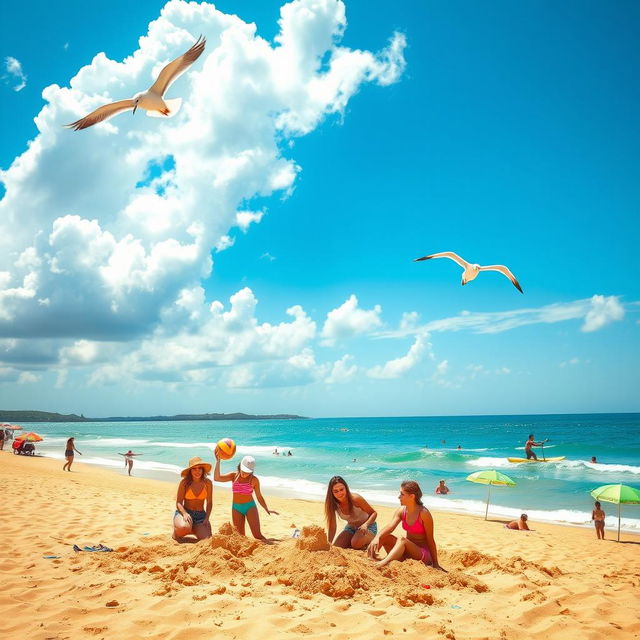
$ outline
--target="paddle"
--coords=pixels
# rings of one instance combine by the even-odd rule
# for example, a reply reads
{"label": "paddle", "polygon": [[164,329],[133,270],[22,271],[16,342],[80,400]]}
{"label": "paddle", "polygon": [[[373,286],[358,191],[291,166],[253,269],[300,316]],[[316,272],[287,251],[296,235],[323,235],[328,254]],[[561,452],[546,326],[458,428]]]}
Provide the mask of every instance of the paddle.
{"label": "paddle", "polygon": [[546,461],[546,458],[544,452],[544,442],[545,442],[549,439],[546,439],[546,440],[542,442],[542,449],[543,461]]}

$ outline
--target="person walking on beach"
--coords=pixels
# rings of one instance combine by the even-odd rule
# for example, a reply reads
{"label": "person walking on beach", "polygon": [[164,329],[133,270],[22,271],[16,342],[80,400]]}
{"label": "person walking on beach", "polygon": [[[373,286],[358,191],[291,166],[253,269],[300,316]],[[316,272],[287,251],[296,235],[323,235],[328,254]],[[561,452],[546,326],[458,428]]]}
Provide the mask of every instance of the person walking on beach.
{"label": "person walking on beach", "polygon": [[[342,548],[364,549],[377,533],[377,526],[376,521],[377,513],[367,502],[363,497],[356,493],[351,493],[346,481],[340,476],[334,476],[329,480],[325,501],[325,515],[327,523],[329,542],[335,546]],[[336,538],[336,514],[347,523],[343,529]]]}
{"label": "person walking on beach", "polygon": [[252,496],[255,491],[255,498],[268,514],[280,515],[277,512],[269,509],[261,493],[259,479],[254,475],[255,465],[255,459],[251,456],[245,456],[237,467],[237,471],[224,474],[220,473],[220,458],[217,446],[215,450],[216,462],[214,472],[214,480],[218,482],[232,482],[232,521],[235,528],[241,535],[245,535],[245,522],[248,522],[252,533],[255,538],[264,542],[272,542],[261,533],[259,515],[256,503]]}
{"label": "person walking on beach", "polygon": [[[398,497],[401,505],[395,512],[391,522],[382,529],[369,544],[368,555],[376,561],[380,546],[384,547],[387,552],[386,557],[376,563],[377,568],[382,568],[393,560],[416,559],[437,569],[442,569],[438,563],[437,548],[434,537],[434,528],[433,519],[429,511],[423,504],[421,499],[423,494],[417,482],[411,481],[403,481],[400,486],[400,493]],[[406,537],[397,537],[391,534],[400,522],[406,533]]]}
{"label": "person walking on beach", "polygon": [[83,454],[75,447],[74,441],[74,437],[72,437],[67,440],[65,451],[66,464],[62,467],[64,472],[66,470],[70,472],[71,468],[74,458],[74,451],[81,455]]}
{"label": "person walking on beach", "polygon": [[199,457],[194,457],[189,460],[189,464],[181,473],[182,479],[177,490],[176,507],[173,523],[174,529],[173,538],[179,542],[187,535],[195,535],[198,540],[205,539],[211,537],[210,515],[213,507],[213,485],[207,475],[211,470],[211,464],[205,462]]}
{"label": "person walking on beach", "polygon": [[547,443],[548,438],[543,441],[539,442],[534,442],[534,434],[529,434],[528,438],[525,444],[525,451],[527,459],[531,459],[538,460],[538,457],[532,449],[532,447],[543,446],[546,441]]}
{"label": "person walking on beach", "polygon": [[131,474],[133,463],[133,458],[134,456],[143,455],[141,454],[134,453],[130,450],[126,453],[122,453],[118,454],[124,456],[125,460],[125,468],[128,468],[128,475],[131,476]]}
{"label": "person walking on beach", "polygon": [[597,536],[597,539],[605,539],[604,533],[605,519],[605,512],[601,508],[601,503],[598,501],[596,501],[592,513],[592,520],[594,524]]}
{"label": "person walking on beach", "polygon": [[0,427],[0,450],[2,450],[4,449],[5,437],[5,429]]}

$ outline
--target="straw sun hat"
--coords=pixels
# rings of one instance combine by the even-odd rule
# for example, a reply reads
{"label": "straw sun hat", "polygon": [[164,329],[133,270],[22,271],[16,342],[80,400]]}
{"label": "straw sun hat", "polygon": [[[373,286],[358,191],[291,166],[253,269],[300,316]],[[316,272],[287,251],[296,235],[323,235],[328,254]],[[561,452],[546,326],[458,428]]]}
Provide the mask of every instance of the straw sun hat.
{"label": "straw sun hat", "polygon": [[203,467],[204,471],[208,473],[211,471],[211,464],[205,462],[199,457],[194,457],[189,460],[188,466],[181,473],[181,477],[186,477],[190,470],[195,467]]}

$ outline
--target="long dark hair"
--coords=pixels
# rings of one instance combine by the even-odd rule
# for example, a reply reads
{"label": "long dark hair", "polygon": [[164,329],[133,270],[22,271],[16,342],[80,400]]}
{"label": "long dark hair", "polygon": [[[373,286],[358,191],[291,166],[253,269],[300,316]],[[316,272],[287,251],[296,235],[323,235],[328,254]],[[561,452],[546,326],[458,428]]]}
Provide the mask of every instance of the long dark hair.
{"label": "long dark hair", "polygon": [[74,437],[70,437],[67,441],[66,448],[68,449],[73,448],[73,445]]}
{"label": "long dark hair", "polygon": [[348,514],[351,514],[353,510],[353,499],[347,482],[340,476],[336,475],[330,479],[327,490],[325,501],[325,516],[328,522],[329,522],[333,513],[339,508],[339,504],[333,493],[333,487],[337,484],[342,484],[345,486],[348,505]]}
{"label": "long dark hair", "polygon": [[401,487],[406,492],[415,496],[415,501],[419,506],[423,506],[421,499],[423,494],[421,489],[417,482],[408,480],[401,482]]}

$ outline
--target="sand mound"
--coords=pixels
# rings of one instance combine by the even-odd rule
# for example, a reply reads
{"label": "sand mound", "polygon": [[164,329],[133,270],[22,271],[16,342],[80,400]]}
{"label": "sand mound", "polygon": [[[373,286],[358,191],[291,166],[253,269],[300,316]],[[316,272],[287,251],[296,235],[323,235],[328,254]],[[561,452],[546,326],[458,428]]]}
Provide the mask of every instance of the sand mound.
{"label": "sand mound", "polygon": [[302,529],[301,534],[296,544],[297,548],[312,551],[324,551],[329,550],[330,546],[324,529],[317,526],[307,526]]}
{"label": "sand mound", "polygon": [[412,606],[417,603],[432,605],[440,602],[437,592],[442,589],[466,590],[478,593],[488,591],[488,587],[476,578],[457,570],[445,573],[430,568],[417,561],[394,562],[380,572],[360,551],[340,549],[329,545],[324,529],[317,526],[304,527],[298,539],[284,541],[276,545],[267,545],[237,533],[229,523],[225,523],[211,538],[193,545],[178,545],[152,541],[139,548],[132,549],[124,548],[117,554],[103,554],[96,566],[108,572],[124,568],[133,575],[145,573],[162,584],[153,595],[169,595],[186,587],[205,585],[210,593],[224,593],[228,586],[236,586],[234,578],[240,577],[240,582],[249,584],[259,578],[270,578],[264,584],[277,585],[305,599],[321,594],[336,599],[354,599],[368,603],[375,594],[386,594],[403,606]]}
{"label": "sand mound", "polygon": [[260,575],[277,575],[278,582],[302,597],[308,598],[316,594],[322,594],[337,599],[351,598],[368,602],[372,593],[383,593],[396,599],[402,606],[411,606],[416,603],[433,604],[439,602],[432,589],[451,587],[457,590],[467,589],[478,593],[488,591],[488,587],[476,578],[455,571],[447,574],[427,567],[417,561],[393,562],[381,572],[361,552],[330,547],[323,529],[319,527],[305,527],[294,548],[283,549],[274,560],[265,563],[259,571]]}
{"label": "sand mound", "polygon": [[541,564],[529,561],[519,556],[513,556],[506,561],[490,555],[484,554],[475,550],[468,551],[457,551],[446,555],[449,566],[455,566],[466,569],[470,568],[474,568],[476,574],[481,575],[497,571],[509,574],[520,574],[526,570],[535,570],[549,577],[556,577],[564,574],[557,566],[547,567]]}

